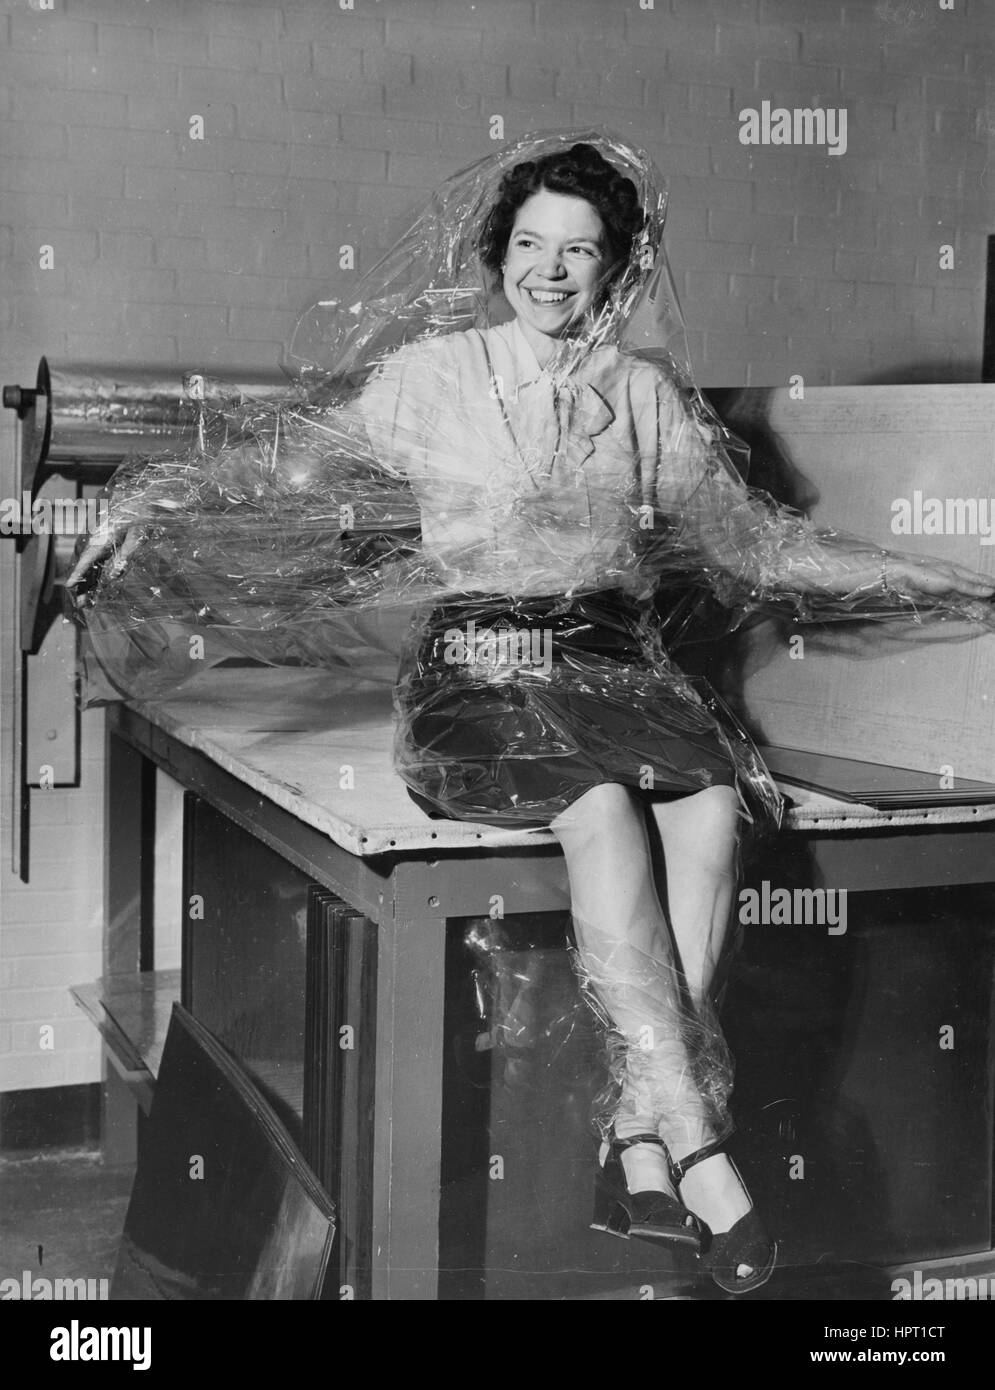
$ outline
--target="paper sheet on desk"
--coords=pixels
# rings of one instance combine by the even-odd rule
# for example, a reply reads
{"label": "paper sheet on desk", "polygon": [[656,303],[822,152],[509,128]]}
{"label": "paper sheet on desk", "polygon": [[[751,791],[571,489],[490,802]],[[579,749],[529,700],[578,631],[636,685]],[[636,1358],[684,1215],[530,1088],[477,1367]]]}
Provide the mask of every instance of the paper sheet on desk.
{"label": "paper sheet on desk", "polygon": [[857,804],[887,809],[981,805],[995,803],[995,784],[940,775],[866,761],[825,755],[791,748],[764,746],[760,749],[768,767],[778,781]]}

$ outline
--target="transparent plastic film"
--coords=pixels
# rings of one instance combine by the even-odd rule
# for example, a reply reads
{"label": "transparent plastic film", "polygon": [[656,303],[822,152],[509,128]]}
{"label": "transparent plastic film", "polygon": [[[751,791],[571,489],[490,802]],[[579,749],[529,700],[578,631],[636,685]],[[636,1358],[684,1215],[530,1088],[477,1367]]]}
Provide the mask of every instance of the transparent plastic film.
{"label": "transparent plastic film", "polygon": [[[300,662],[387,680],[382,641],[367,637],[380,612],[467,587],[535,591],[561,588],[571,547],[549,552],[547,515],[532,546],[531,577],[518,563],[519,537],[535,529],[537,500],[515,496],[509,477],[521,464],[519,440],[492,437],[504,369],[466,380],[437,348],[452,335],[514,319],[493,274],[481,264],[481,243],[497,189],[508,170],[559,145],[557,136],[523,140],[445,182],[392,252],[363,278],[349,304],[321,301],[301,317],[290,352],[298,388],[284,402],[250,401],[223,411],[204,401],[199,444],[188,453],[121,470],[110,491],[110,521],[79,558],[72,597],[74,612],[87,623],[91,668],[101,666],[115,694],[162,694],[233,651],[266,663]],[[652,186],[648,162],[618,142],[599,141],[635,179],[647,213],[638,240],[606,281],[597,312],[579,317],[570,356],[579,364],[592,341],[609,336],[656,277],[652,250],[662,230],[664,194]],[[683,353],[679,314],[673,306],[663,316],[676,353]],[[184,654],[190,634],[204,642],[199,667]],[[544,401],[534,392],[530,415],[542,415]],[[83,698],[101,698],[95,681]],[[582,571],[565,582],[583,585]],[[481,496],[481,474],[492,484]]]}
{"label": "transparent plastic film", "polygon": [[[554,765],[577,756],[577,721],[563,733],[564,700],[627,716],[594,770],[599,777],[624,755],[633,787],[648,774],[671,793],[713,784],[718,761],[734,767],[742,785],[761,785],[745,734],[675,669],[646,614],[687,607],[689,587],[713,594],[732,629],[753,613],[771,610],[800,620],[933,615],[994,625],[988,585],[951,566],[928,566],[823,528],[746,484],[744,447],[719,421],[693,384],[682,321],[662,243],[667,194],[649,158],[620,140],[588,131],[526,137],[447,180],[390,253],[361,279],[350,303],[321,301],[300,318],[289,358],[298,379],[284,399],[203,405],[198,439],[188,453],[130,463],[111,482],[107,525],[81,549],[69,590],[72,610],[85,629],[84,699],[165,696],[208,666],[233,659],[327,670],[330,683],[394,682],[398,667],[399,767],[413,778],[432,763],[431,718],[437,696],[466,707],[472,689],[488,708],[504,700],[505,757]],[[496,662],[472,636],[473,660],[448,659],[439,635],[470,622],[482,604],[513,636]],[[583,645],[562,640],[555,626],[587,598],[603,611],[597,624],[632,628],[620,651],[595,630]],[[532,798],[524,781],[494,811],[503,824],[542,820],[558,802],[547,780]],[[646,724],[663,718],[671,745],[669,784],[636,737],[634,712]],[[426,793],[451,815],[450,787],[435,769]],[[468,798],[457,813],[471,818],[491,806]],[[526,600],[543,602],[522,622],[514,609]],[[521,711],[531,743],[508,711]],[[600,214],[585,189],[601,188]]]}
{"label": "transparent plastic film", "polygon": [[648,946],[610,934],[574,916],[577,950],[573,958],[582,994],[600,1025],[605,1042],[608,1080],[595,1105],[595,1121],[603,1137],[657,1133],[668,1147],[683,1153],[725,1135],[732,1128],[727,1106],[733,1089],[733,1063],[712,1006],[706,999],[693,1005],[684,978],[664,941]]}
{"label": "transparent plastic film", "polygon": [[[119,469],[109,489],[108,525],[89,539],[78,561],[72,604],[85,629],[86,649],[116,694],[148,699],[167,694],[208,666],[233,658],[327,669],[345,679],[391,682],[396,672],[396,640],[390,636],[392,595],[383,564],[398,565],[417,544],[418,512],[410,491],[384,475],[366,445],[354,447],[347,421],[311,418],[295,399],[283,404],[245,403],[235,414],[206,417],[198,448],[187,455],[133,462]],[[413,594],[418,581],[411,573],[406,586]],[[408,611],[393,624],[403,631]]]}
{"label": "transparent plastic film", "polygon": [[629,244],[614,246],[599,278],[602,291],[589,311],[571,318],[569,355],[579,362],[593,345],[623,338],[637,349],[650,351],[677,374],[691,379],[684,324],[661,242],[668,200],[664,180],[647,155],[621,139],[593,129],[526,135],[447,179],[435,192],[391,250],[361,278],[350,301],[321,300],[300,316],[287,360],[314,398],[342,399],[374,362],[388,359],[399,346],[473,328],[486,329],[515,317],[492,262],[504,256],[501,219],[495,218],[506,179],[538,161],[580,144],[593,149],[632,185],[633,217]]}
{"label": "transparent plastic film", "polygon": [[574,915],[572,941],[565,939],[577,989],[564,989],[556,968],[560,953],[541,929],[531,932],[528,915],[507,922],[485,918],[470,919],[463,940],[473,962],[472,980],[478,1029],[474,1042],[476,1052],[489,1052],[501,1062],[497,1073],[505,1085],[519,1088],[540,1081],[539,1068],[553,1071],[593,1024],[600,1051],[600,1064],[592,1069],[586,1100],[587,1117],[602,1137],[655,1133],[676,1153],[688,1152],[725,1135],[732,1129],[729,1102],[733,1087],[733,1063],[710,998],[701,994],[695,999],[666,937],[640,945],[638,932],[626,940]]}

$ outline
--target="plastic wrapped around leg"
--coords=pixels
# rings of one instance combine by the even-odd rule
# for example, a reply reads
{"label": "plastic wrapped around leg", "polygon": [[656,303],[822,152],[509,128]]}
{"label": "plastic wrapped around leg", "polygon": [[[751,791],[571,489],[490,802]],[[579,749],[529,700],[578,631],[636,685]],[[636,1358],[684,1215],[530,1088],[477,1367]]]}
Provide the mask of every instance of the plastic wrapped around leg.
{"label": "plastic wrapped around leg", "polygon": [[574,960],[585,997],[598,1018],[605,1037],[610,1081],[597,1102],[595,1120],[604,1138],[657,1132],[668,1148],[685,1152],[728,1134],[732,1127],[727,1108],[733,1085],[733,1063],[710,1003],[692,1005],[683,975],[663,942],[650,952],[574,916],[574,928],[578,947]]}
{"label": "plastic wrapped around leg", "polygon": [[602,1045],[601,1079],[589,1099],[591,1122],[603,1139],[657,1132],[667,1146],[685,1152],[725,1136],[733,1129],[728,1107],[733,1083],[733,1064],[710,1001],[692,1002],[686,979],[674,960],[672,946],[661,937],[652,950],[642,950],[631,941],[574,917],[575,948],[569,952],[579,986],[574,997],[549,996],[543,972],[544,953],[523,940],[522,919],[511,922],[471,919],[464,941],[476,961],[475,976],[480,1028],[476,1041],[477,1051],[492,1051],[502,1059],[504,1084],[520,1088],[538,1083],[535,1070],[540,1063],[550,1067],[577,1030],[579,1010],[593,1013]]}

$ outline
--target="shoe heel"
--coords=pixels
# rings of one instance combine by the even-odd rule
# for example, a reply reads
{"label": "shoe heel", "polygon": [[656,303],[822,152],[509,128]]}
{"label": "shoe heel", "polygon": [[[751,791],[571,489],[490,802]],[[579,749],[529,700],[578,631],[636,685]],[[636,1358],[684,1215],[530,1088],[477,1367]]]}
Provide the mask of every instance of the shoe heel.
{"label": "shoe heel", "polygon": [[591,1229],[603,1232],[625,1239],[629,1239],[629,1214],[618,1200],[598,1184],[595,1190],[594,1213],[590,1224]]}

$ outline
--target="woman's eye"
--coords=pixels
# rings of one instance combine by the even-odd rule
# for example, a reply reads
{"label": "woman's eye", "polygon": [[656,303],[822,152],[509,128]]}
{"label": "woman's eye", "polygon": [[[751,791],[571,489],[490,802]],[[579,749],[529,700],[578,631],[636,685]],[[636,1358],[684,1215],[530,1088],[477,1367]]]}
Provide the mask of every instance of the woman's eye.
{"label": "woman's eye", "polygon": [[597,255],[597,252],[592,248],[584,246],[575,246],[568,249],[589,257]]}

